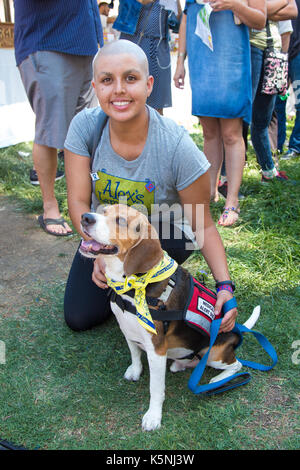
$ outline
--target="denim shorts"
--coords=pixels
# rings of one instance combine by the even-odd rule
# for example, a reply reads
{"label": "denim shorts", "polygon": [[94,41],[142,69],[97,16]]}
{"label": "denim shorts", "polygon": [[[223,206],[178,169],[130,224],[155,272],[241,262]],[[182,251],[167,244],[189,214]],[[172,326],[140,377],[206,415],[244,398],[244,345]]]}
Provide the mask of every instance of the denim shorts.
{"label": "denim shorts", "polygon": [[19,66],[21,76],[29,102],[36,116],[35,134],[34,143],[55,148],[63,148],[65,139],[69,125],[74,115],[86,106],[92,107],[98,104],[91,84],[92,76],[92,64],[93,56],[80,56],[50,51],[37,51],[26,58]]}

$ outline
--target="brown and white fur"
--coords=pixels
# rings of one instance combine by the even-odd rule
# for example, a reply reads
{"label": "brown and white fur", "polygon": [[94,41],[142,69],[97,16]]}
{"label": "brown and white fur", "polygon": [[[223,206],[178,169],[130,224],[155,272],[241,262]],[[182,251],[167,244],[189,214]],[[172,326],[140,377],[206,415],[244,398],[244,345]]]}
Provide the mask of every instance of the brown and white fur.
{"label": "brown and white fur", "polygon": [[[142,372],[141,351],[146,351],[150,373],[150,403],[149,408],[142,420],[142,429],[149,431],[159,428],[161,424],[162,410],[165,394],[165,376],[167,359],[175,360],[169,369],[173,372],[181,371],[188,367],[194,367],[199,360],[179,359],[196,351],[200,356],[204,355],[208,348],[209,342],[208,338],[187,326],[184,321],[172,321],[165,334],[162,321],[155,321],[157,335],[151,334],[139,323],[136,315],[122,310],[113,302],[112,309],[116,317],[130,349],[132,363],[127,369],[124,376],[126,380],[138,381]],[[125,277],[133,274],[146,272],[158,263],[163,258],[163,252],[156,231],[145,216],[136,210],[124,205],[112,205],[99,208],[97,213],[87,213],[82,215],[81,225],[83,231],[94,240],[91,244],[85,241],[85,249],[80,252],[85,256],[94,258],[100,255],[104,257],[106,267],[105,272],[108,277],[123,282]],[[233,333],[220,333],[209,355],[207,365],[224,371],[210,381],[218,381],[239,371],[242,366],[235,356],[234,348],[238,342],[238,337]],[[183,308],[188,291],[188,272],[182,268],[177,282],[165,304],[167,310]],[[168,280],[148,285],[146,291],[147,296],[160,298],[168,283]],[[259,317],[259,307],[255,308],[249,320],[244,324],[251,329]],[[122,297],[133,303],[133,298],[123,293]]]}

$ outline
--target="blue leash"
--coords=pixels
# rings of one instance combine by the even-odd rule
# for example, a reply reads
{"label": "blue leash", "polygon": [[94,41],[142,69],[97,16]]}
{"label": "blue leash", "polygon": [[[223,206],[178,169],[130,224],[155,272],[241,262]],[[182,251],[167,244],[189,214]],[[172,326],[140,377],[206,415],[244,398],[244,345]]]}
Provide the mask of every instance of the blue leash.
{"label": "blue leash", "polygon": [[[205,369],[210,351],[214,344],[217,337],[222,319],[218,319],[213,321],[211,325],[209,349],[195,368],[188,382],[188,386],[191,391],[196,394],[203,394],[210,395],[220,393],[246,384],[251,380],[251,376],[249,372],[239,373],[234,374],[226,378],[216,382],[202,385],[198,385]],[[263,371],[271,370],[277,364],[277,355],[275,350],[268,340],[259,332],[249,329],[243,325],[236,323],[233,332],[239,335],[240,341],[237,347],[241,345],[243,338],[243,333],[252,333],[266,352],[272,358],[272,364],[268,366],[258,363],[237,358],[242,365],[255,369]],[[234,297],[226,302],[223,307],[223,314],[227,313],[227,312],[238,305]]]}

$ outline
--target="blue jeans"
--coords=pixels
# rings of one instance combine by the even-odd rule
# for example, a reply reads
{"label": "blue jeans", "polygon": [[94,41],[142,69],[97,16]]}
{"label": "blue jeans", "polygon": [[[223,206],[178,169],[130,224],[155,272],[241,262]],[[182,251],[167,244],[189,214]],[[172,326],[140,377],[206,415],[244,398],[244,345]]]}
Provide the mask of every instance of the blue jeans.
{"label": "blue jeans", "polygon": [[300,88],[300,52],[297,56],[292,59],[289,63],[289,74],[291,81],[293,85],[293,89],[295,94],[295,104],[296,114],[294,127],[289,141],[289,148],[296,151],[296,152],[300,153],[300,92],[299,94]]}
{"label": "blue jeans", "polygon": [[286,137],[286,100],[281,100],[281,99],[277,94],[275,106],[275,110],[277,115],[278,128],[277,139],[277,147],[280,153],[282,153]]}
{"label": "blue jeans", "polygon": [[252,95],[254,99],[252,111],[251,134],[252,143],[257,156],[258,162],[264,171],[273,169],[275,165],[274,166],[268,132],[268,127],[271,121],[276,99],[276,95],[267,95],[260,92],[263,78],[263,58],[264,52],[256,47],[251,46],[252,87]]}
{"label": "blue jeans", "polygon": [[127,1],[119,0],[119,8],[118,15],[114,23],[114,29],[124,33],[130,34],[134,34],[136,30],[137,25],[141,9],[142,9],[142,4],[135,0],[125,0]]}

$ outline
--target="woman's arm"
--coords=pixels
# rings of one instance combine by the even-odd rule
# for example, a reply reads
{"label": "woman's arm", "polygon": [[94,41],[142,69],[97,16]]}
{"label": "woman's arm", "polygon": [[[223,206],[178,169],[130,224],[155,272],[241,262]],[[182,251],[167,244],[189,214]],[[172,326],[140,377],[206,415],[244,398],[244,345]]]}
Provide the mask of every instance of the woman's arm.
{"label": "woman's arm", "polygon": [[175,86],[182,89],[184,88],[184,83],[185,73],[184,62],[186,55],[186,28],[187,14],[183,13],[180,25],[179,32],[178,50],[177,63],[175,73],[173,78]]}
{"label": "woman's arm", "polygon": [[287,6],[289,2],[287,1],[289,0],[267,0],[267,15],[270,20],[270,17],[279,11]]}
{"label": "woman's arm", "polygon": [[65,169],[67,188],[67,196],[69,213],[73,224],[77,231],[84,239],[89,239],[81,230],[80,222],[82,214],[91,210],[90,206],[91,200],[91,189],[90,166],[90,160],[88,157],[75,154],[65,148],[64,152],[65,158]]}
{"label": "woman's arm", "polygon": [[182,14],[182,9],[181,5],[180,0],[177,0],[177,8],[178,12],[177,17],[179,20]]}
{"label": "woman's arm", "polygon": [[240,19],[240,21],[251,28],[260,29],[264,28],[266,21],[266,0],[249,0],[246,2],[239,0],[203,0],[209,2],[214,11],[232,10],[235,15]]}
{"label": "woman's arm", "polygon": [[[90,238],[81,231],[81,227],[80,223],[82,214],[91,210],[91,194],[90,161],[88,157],[77,155],[66,149],[64,150],[65,158],[65,170],[67,186],[67,193],[69,213],[73,224],[77,231],[86,241]],[[94,262],[94,266],[92,275],[92,279],[99,288],[107,288],[105,272],[105,264],[102,257],[98,256]]]}
{"label": "woman's arm", "polygon": [[280,21],[297,18],[298,13],[298,9],[295,0],[267,0],[267,14],[268,18],[272,21]]}
{"label": "woman's arm", "polygon": [[[182,206],[184,209],[184,213],[188,219],[195,234],[198,244],[215,280],[220,281],[230,280],[225,251],[223,244],[215,225],[211,217],[209,208],[210,200],[210,179],[207,171],[193,183],[183,190],[179,191]],[[231,330],[234,326],[237,313],[236,307],[227,313],[223,318],[220,331],[226,332]],[[215,311],[220,312],[224,303],[232,297],[231,293],[222,289],[217,295],[217,301]]]}
{"label": "woman's arm", "polygon": [[288,53],[290,41],[291,33],[292,32],[289,32],[281,34],[281,38],[282,46],[281,51],[285,53]]}

